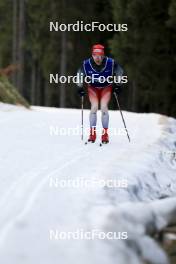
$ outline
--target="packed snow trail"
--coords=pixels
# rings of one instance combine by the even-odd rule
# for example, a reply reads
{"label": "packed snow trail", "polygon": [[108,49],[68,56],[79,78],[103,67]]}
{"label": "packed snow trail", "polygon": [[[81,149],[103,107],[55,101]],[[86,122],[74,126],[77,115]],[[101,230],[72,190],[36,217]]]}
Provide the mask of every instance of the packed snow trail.
{"label": "packed snow trail", "polygon": [[[74,259],[75,263],[95,264],[128,263],[129,257],[134,264],[143,263],[143,258],[151,263],[168,263],[166,255],[147,234],[151,222],[154,230],[158,230],[174,220],[176,200],[166,198],[176,196],[176,171],[175,160],[169,153],[176,149],[176,123],[174,119],[154,114],[140,114],[123,112],[132,141],[130,145],[125,135],[110,135],[110,143],[100,148],[98,144],[99,140],[95,143],[86,145],[80,139],[80,135],[57,135],[58,129],[63,131],[79,126],[81,117],[80,110],[34,107],[30,110],[0,103],[1,146],[0,151],[0,207],[1,214],[0,221],[0,262],[6,264],[36,264],[40,263],[45,264],[55,263],[72,264]],[[110,231],[127,231],[130,239],[124,240],[75,240],[69,239],[62,240],[50,239],[50,230],[57,230],[66,232],[80,230],[91,231],[96,229]],[[109,180],[121,182],[125,180],[128,184],[127,188],[113,188],[108,186],[102,187],[98,185],[78,188],[77,186],[58,187],[55,183],[68,182],[84,182],[88,181],[101,182],[107,182]],[[110,111],[110,126],[122,131],[123,125],[118,111]],[[88,127],[88,117],[89,111],[84,112],[85,127]],[[136,233],[132,232],[131,221],[136,227]],[[162,199],[161,203],[157,203],[157,199]],[[155,249],[156,256],[152,256]]]}

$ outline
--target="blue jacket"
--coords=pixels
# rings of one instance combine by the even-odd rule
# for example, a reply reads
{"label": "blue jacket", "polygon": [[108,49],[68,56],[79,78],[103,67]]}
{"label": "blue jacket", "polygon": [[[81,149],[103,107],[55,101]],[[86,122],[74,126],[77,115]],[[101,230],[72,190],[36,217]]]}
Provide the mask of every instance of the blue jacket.
{"label": "blue jacket", "polygon": [[[108,57],[105,57],[101,65],[97,65],[94,61],[92,57],[83,61],[83,64],[77,73],[80,74],[82,74],[84,77],[87,76],[91,78],[94,74],[94,82],[91,82],[90,85],[97,88],[102,88],[109,85],[109,83],[107,82],[101,83],[103,82],[98,82],[98,79],[102,77],[106,78],[109,76],[122,76],[123,74],[123,70],[121,66],[113,59]],[[81,81],[77,84],[78,86],[79,87],[83,87],[83,83]]]}

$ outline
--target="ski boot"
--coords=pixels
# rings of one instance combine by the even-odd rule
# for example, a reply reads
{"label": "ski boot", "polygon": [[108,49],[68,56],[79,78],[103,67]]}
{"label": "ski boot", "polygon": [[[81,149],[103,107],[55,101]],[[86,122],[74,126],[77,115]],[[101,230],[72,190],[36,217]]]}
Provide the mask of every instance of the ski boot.
{"label": "ski boot", "polygon": [[109,143],[109,139],[108,130],[109,129],[105,128],[104,127],[101,140],[103,144],[105,144]]}
{"label": "ski boot", "polygon": [[96,128],[90,128],[90,134],[88,140],[88,142],[90,142],[94,143],[96,139]]}

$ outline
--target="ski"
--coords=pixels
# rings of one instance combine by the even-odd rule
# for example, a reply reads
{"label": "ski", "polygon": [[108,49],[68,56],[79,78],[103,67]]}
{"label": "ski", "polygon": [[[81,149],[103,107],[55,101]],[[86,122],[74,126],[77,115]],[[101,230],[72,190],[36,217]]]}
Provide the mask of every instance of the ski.
{"label": "ski", "polygon": [[94,141],[95,142],[91,141],[87,141],[83,144],[87,145],[92,143],[92,144],[96,142]]}
{"label": "ski", "polygon": [[[97,144],[101,147],[104,145],[106,145],[110,142],[100,142]],[[86,141],[84,144],[86,145],[95,143],[96,142]]]}
{"label": "ski", "polygon": [[100,145],[101,148],[103,145],[106,145],[110,142],[100,142],[99,146]]}

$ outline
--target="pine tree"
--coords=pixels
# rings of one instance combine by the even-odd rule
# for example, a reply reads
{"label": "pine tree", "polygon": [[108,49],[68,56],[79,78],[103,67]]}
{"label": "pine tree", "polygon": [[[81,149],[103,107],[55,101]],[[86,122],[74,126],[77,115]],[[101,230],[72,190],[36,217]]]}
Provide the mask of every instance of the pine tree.
{"label": "pine tree", "polygon": [[143,2],[139,0],[128,0],[124,1],[120,0],[116,1],[114,0],[112,5],[113,9],[114,19],[115,23],[128,23],[128,32],[116,34],[111,42],[111,46],[116,57],[118,57],[124,66],[128,74],[129,80],[129,86],[128,97],[131,98],[129,104],[130,109],[137,111],[151,111],[171,114],[173,112],[170,108],[171,99],[168,92],[172,83],[171,77],[173,68],[172,59],[170,56],[170,40],[172,33],[167,25],[169,4],[169,1],[159,0],[154,1],[150,0]]}

